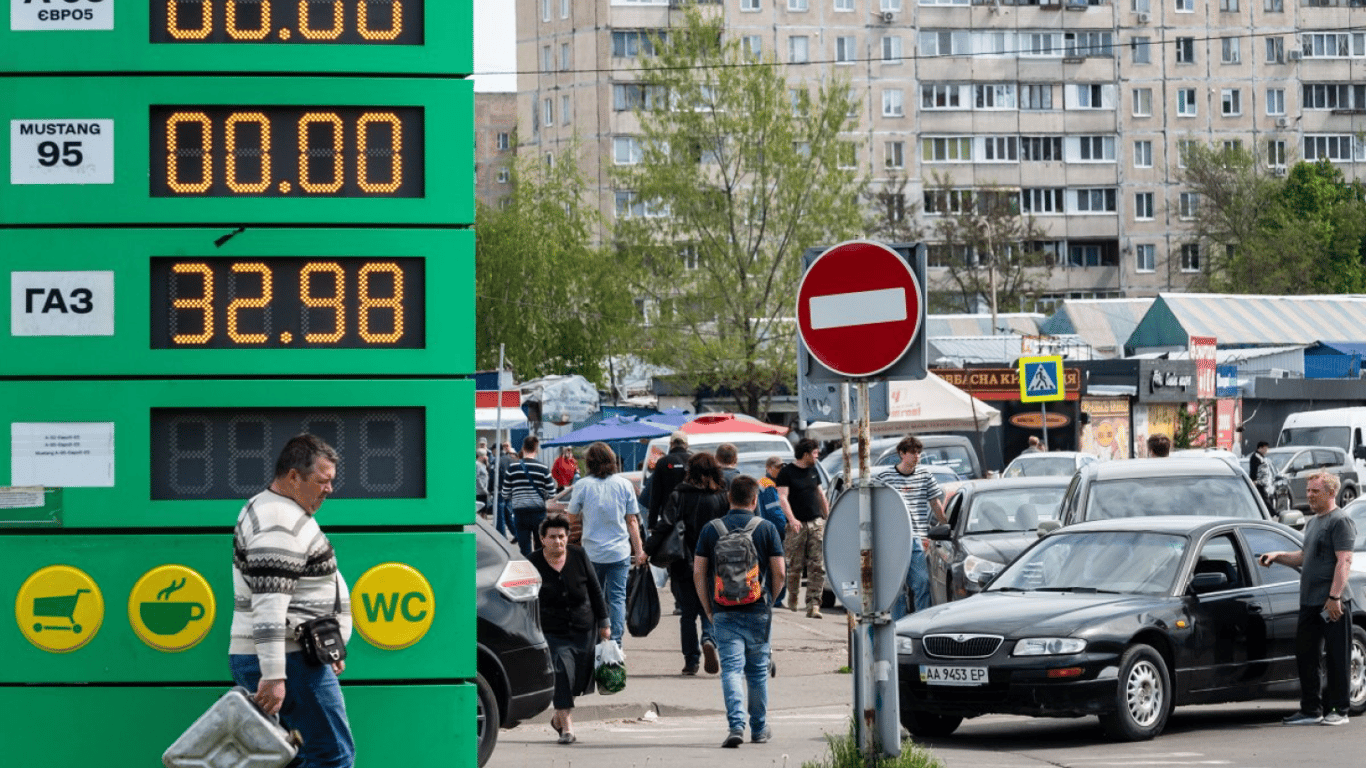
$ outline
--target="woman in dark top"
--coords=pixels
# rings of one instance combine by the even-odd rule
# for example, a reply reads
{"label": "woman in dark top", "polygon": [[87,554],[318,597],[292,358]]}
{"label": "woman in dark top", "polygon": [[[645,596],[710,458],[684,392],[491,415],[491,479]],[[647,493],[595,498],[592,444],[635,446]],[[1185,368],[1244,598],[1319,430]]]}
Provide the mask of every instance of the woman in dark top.
{"label": "woman in dark top", "polygon": [[568,544],[570,526],[567,519],[559,515],[547,517],[540,526],[541,549],[534,551],[528,558],[538,570],[542,580],[539,596],[539,608],[543,633],[550,648],[555,675],[554,706],[556,710],[550,724],[560,734],[559,744],[575,743],[571,717],[575,696],[592,690],[595,635],[603,640],[610,639],[609,619],[602,591],[589,558],[581,547]]}
{"label": "woman in dark top", "polygon": [[[689,458],[684,480],[677,485],[664,506],[657,528],[660,534],[666,534],[680,518],[684,523],[683,534],[685,557],[670,566],[670,576],[680,588],[674,593],[680,612],[680,641],[685,663],[682,674],[686,676],[697,675],[700,656],[704,656],[706,672],[714,674],[719,671],[719,660],[711,634],[711,622],[707,619],[693,584],[693,556],[701,530],[710,521],[724,516],[729,510],[721,468],[714,455],[707,452],[700,452]],[[701,644],[699,648],[697,624],[700,619],[702,625]]]}

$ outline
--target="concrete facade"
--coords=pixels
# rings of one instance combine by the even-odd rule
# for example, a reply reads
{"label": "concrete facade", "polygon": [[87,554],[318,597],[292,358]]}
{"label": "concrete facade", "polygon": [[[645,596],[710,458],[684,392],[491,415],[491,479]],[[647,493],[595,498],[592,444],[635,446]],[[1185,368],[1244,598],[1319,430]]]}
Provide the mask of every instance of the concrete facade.
{"label": "concrete facade", "polygon": [[[955,189],[999,188],[1019,195],[1021,209],[1035,214],[1058,264],[1037,307],[1001,309],[1049,312],[1059,300],[1143,296],[1183,290],[1205,265],[1205,255],[1188,242],[1190,198],[1179,181],[1182,142],[1241,143],[1274,169],[1303,158],[1331,157],[1353,178],[1365,161],[1366,83],[1366,32],[1366,0],[953,0],[726,0],[696,4],[725,18],[728,32],[783,63],[792,87],[837,75],[847,79],[862,101],[858,132],[848,135],[858,146],[857,162],[878,187],[904,181],[906,208],[914,206],[927,232],[937,216],[959,202],[926,192],[947,175]],[[518,112],[524,150],[557,153],[577,136],[582,167],[606,217],[615,215],[609,168],[630,154],[613,152],[639,129],[636,115],[625,107],[639,53],[630,54],[633,32],[667,29],[691,0],[518,0]],[[947,254],[931,252],[931,284],[943,284]]]}
{"label": "concrete facade", "polygon": [[512,192],[512,173],[515,153],[518,118],[517,109],[517,93],[475,93],[475,154],[476,160],[475,179],[476,199],[484,205],[495,207]]}

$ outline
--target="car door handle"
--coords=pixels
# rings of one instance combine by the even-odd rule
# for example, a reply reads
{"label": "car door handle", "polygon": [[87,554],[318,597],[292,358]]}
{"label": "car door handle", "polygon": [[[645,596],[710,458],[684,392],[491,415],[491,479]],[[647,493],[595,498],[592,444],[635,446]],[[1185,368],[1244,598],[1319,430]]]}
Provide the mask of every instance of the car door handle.
{"label": "car door handle", "polygon": [[1249,613],[1258,614],[1263,613],[1263,607],[1260,603],[1256,602],[1254,597],[1247,596],[1237,598],[1238,601],[1246,603],[1246,608]]}

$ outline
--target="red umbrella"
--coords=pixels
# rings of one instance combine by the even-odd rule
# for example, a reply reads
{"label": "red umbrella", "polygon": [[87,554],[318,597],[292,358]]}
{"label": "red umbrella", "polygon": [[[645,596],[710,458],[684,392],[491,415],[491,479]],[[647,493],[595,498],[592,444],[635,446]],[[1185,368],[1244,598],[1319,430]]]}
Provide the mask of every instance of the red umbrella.
{"label": "red umbrella", "polygon": [[712,413],[698,416],[680,427],[681,431],[691,434],[734,432],[748,432],[778,434],[785,434],[789,431],[784,427],[768,424],[742,414]]}

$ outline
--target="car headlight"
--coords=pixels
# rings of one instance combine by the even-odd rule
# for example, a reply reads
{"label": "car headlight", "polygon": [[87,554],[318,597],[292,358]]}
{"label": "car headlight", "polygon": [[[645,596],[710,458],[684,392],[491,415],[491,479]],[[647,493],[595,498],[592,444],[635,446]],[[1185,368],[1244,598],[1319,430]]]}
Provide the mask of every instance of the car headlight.
{"label": "car headlight", "polygon": [[896,638],[896,652],[899,654],[913,654],[915,646],[913,638],[898,635]]}
{"label": "car headlight", "polygon": [[1085,650],[1087,641],[1076,638],[1026,638],[1018,641],[1013,652],[1014,656],[1066,655],[1079,653]]}
{"label": "car headlight", "polygon": [[963,568],[964,574],[969,583],[973,585],[984,583],[992,578],[1004,568],[1004,564],[972,555],[967,555],[963,562]]}

